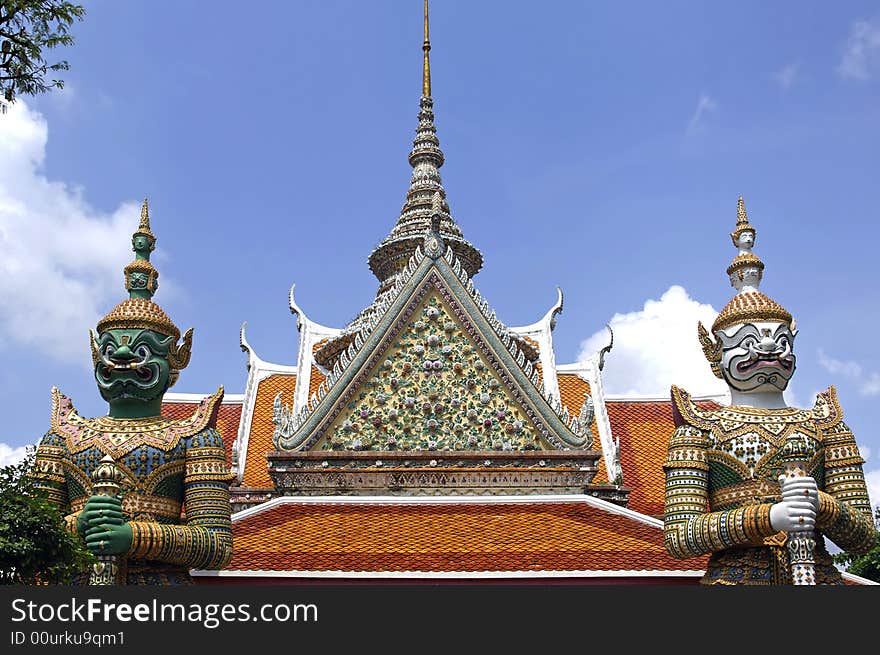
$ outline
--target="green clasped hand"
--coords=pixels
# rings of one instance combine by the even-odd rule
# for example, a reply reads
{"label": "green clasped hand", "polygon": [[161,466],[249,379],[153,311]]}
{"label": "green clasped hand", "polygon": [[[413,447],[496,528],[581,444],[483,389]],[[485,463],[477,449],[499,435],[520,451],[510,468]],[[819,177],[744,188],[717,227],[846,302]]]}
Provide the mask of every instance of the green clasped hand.
{"label": "green clasped hand", "polygon": [[107,496],[91,496],[77,520],[77,531],[84,536],[87,548],[94,554],[101,555],[122,554],[127,552],[132,542],[132,529],[123,519],[120,499]]}

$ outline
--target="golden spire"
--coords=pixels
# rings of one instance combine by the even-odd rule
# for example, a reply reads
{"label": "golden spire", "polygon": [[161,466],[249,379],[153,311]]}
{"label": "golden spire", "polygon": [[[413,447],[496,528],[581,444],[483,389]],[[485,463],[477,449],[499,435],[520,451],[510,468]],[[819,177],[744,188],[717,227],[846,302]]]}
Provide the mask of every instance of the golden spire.
{"label": "golden spire", "polygon": [[142,205],[138,230],[134,233],[134,237],[139,234],[147,236],[150,240],[150,251],[154,248],[156,238],[151,231],[148,202],[147,198],[145,197]]}
{"label": "golden spire", "polygon": [[149,213],[148,200],[145,196],[142,206],[141,211],[139,228],[148,230],[150,229],[149,220]]}
{"label": "golden spire", "polygon": [[396,225],[388,236],[373,250],[368,259],[370,268],[382,283],[379,294],[388,291],[396,279],[395,275],[406,265],[413,252],[422,246],[425,233],[431,230],[434,213],[433,196],[438,191],[442,196],[442,229],[443,239],[453,250],[469,276],[476,274],[482,266],[482,256],[474,246],[466,241],[451,214],[439,171],[445,160],[434,123],[433,100],[431,96],[429,53],[430,48],[427,0],[424,1],[424,58],[422,94],[419,101],[418,125],[408,160],[413,169],[408,191]]}
{"label": "golden spire", "polygon": [[737,211],[737,221],[734,231],[730,234],[735,246],[740,234],[745,231],[751,231],[755,237],[756,235],[756,229],[750,224],[744,203],[743,195],[740,195],[738,200]]}
{"label": "golden spire", "polygon": [[746,210],[744,204],[744,200],[741,194],[738,199],[737,218],[737,225],[748,223],[748,218]]}
{"label": "golden spire", "polygon": [[430,63],[429,58],[429,52],[431,48],[429,36],[428,0],[424,0],[424,35],[423,50],[424,54],[423,59],[423,84],[422,95],[426,97],[431,97],[431,92]]}
{"label": "golden spire", "polygon": [[[736,227],[731,236],[739,252],[727,269],[731,285],[738,291],[737,295],[724,307],[712,326],[712,331],[716,332],[736,324],[752,321],[778,321],[792,325],[792,316],[786,309],[760,291],[759,287],[762,280],[765,266],[761,259],[752,252],[756,231],[755,227],[749,222],[742,196],[739,196]],[[742,238],[745,232],[751,233],[750,238]]]}

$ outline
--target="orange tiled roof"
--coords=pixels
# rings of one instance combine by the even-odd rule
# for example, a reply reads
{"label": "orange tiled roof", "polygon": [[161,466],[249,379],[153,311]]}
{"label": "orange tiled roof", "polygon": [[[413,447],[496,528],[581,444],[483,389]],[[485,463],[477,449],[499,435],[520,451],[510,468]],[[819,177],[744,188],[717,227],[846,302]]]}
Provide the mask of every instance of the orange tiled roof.
{"label": "orange tiled roof", "polygon": [[309,399],[311,399],[311,396],[317,392],[321,384],[325,379],[325,375],[314,366],[312,366],[309,388]]}
{"label": "orange tiled roof", "polygon": [[385,504],[366,501],[362,503],[284,503],[233,522],[234,554],[229,569],[249,571],[425,571],[433,572],[468,571],[564,571],[699,570],[705,567],[705,559],[677,561],[664,552],[662,529],[584,502],[477,503],[465,501],[446,504]]}
{"label": "orange tiled roof", "polygon": [[[272,438],[274,430],[273,415],[273,403],[276,395],[282,391],[282,401],[288,406],[292,404],[297,380],[296,374],[274,374],[260,381],[257,391],[247,446],[247,453],[242,481],[242,486],[261,487],[273,487],[269,474],[265,454],[273,449]],[[309,399],[318,389],[325,377],[317,368],[312,366],[309,388]]]}
{"label": "orange tiled roof", "polygon": [[274,374],[260,381],[257,389],[247,446],[244,471],[241,482],[242,486],[259,487],[273,487],[268,471],[265,453],[273,449],[272,439],[274,430],[273,417],[273,403],[277,393],[282,392],[282,401],[288,404],[292,404],[296,381],[296,374]]}
{"label": "orange tiled roof", "polygon": [[534,353],[540,354],[540,344],[535,340],[528,336],[522,335],[520,337],[536,352]]}
{"label": "orange tiled roof", "polygon": [[[586,393],[590,393],[590,384],[575,374],[559,374],[557,376],[561,400],[572,416],[578,416]],[[607,476],[603,457],[597,462],[598,470],[593,480],[595,484],[607,484]],[[590,426],[594,439],[594,448],[602,450],[598,440],[598,433],[595,416]]]}
{"label": "orange tiled roof", "polygon": [[[237,436],[242,410],[242,405],[239,401],[234,403],[221,404],[217,415],[217,429],[221,435],[226,453],[227,466],[231,466],[231,454],[232,446]],[[186,418],[192,415],[199,403],[195,402],[187,402],[175,401],[173,402],[163,402],[161,411],[162,415],[169,418],[178,419]]]}
{"label": "orange tiled roof", "polygon": [[[628,507],[638,512],[662,518],[664,511],[664,492],[665,478],[662,467],[666,457],[669,439],[675,429],[671,400],[658,401],[606,401],[612,433],[620,442],[620,455],[623,474],[623,484],[631,489]],[[699,402],[699,406],[706,409],[718,407],[713,402]]]}

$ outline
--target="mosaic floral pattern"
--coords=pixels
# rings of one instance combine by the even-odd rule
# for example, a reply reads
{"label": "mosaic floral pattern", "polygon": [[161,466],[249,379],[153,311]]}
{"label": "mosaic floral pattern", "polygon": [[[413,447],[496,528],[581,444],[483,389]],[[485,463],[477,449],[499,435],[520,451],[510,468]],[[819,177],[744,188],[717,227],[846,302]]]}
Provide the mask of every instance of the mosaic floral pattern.
{"label": "mosaic floral pattern", "polygon": [[427,296],[368,380],[329,430],[330,438],[321,445],[323,449],[346,450],[529,450],[542,448],[537,430],[514,401],[449,309],[435,292]]}

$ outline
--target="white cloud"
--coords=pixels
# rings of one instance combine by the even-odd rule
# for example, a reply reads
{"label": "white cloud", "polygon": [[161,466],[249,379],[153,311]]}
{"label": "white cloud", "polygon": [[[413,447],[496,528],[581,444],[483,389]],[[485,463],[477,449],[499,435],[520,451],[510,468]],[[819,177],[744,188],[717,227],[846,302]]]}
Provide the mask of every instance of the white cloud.
{"label": "white cloud", "polygon": [[848,379],[857,385],[859,395],[868,396],[880,395],[880,372],[866,372],[860,364],[851,360],[841,360],[828,356],[821,348],[818,353],[819,363],[823,368],[833,375],[838,375]]}
{"label": "white cloud", "polygon": [[7,343],[31,346],[61,361],[82,363],[88,356],[86,333],[105,312],[123,297],[122,268],[132,257],[129,245],[131,235],[138,223],[139,203],[125,202],[110,214],[95,210],[83,198],[82,189],[57,181],[50,181],[42,171],[48,137],[48,127],[42,115],[19,99],[0,119],[0,279],[0,338]]}
{"label": "white cloud", "polygon": [[5,443],[0,442],[0,467],[17,464],[23,460],[27,453],[27,448],[31,447],[29,446],[12,447]]}
{"label": "white cloud", "polygon": [[694,112],[688,124],[686,132],[687,135],[693,135],[705,130],[705,116],[717,109],[717,102],[705,92],[700,95]]}
{"label": "white cloud", "polygon": [[787,388],[784,390],[783,395],[784,400],[787,406],[792,407],[801,407],[801,401],[799,395],[795,392],[793,388],[793,384],[790,382]]}
{"label": "white cloud", "polygon": [[[865,478],[872,507],[880,506],[880,469],[875,469],[871,470],[865,470]],[[860,443],[858,445],[860,456],[866,461],[866,465],[870,463],[872,452],[871,448]]]}
{"label": "white cloud", "polygon": [[[610,322],[614,335],[614,348],[607,356],[603,376],[607,393],[616,394],[667,396],[672,384],[685,388],[694,395],[724,394],[727,386],[713,375],[704,357],[697,338],[697,321],[710,326],[718,313],[713,307],[690,298],[686,290],[680,286],[672,286],[657,300],[646,300],[643,310],[622,314],[615,314]],[[587,359],[608,343],[607,331],[603,329],[582,342],[579,360]]]}
{"label": "white cloud", "polygon": [[859,393],[870,396],[880,395],[880,374],[874,372],[864,380]]}
{"label": "white cloud", "polygon": [[775,80],[783,90],[788,90],[796,83],[799,71],[800,65],[798,62],[794,62],[785,66],[773,74]]}
{"label": "white cloud", "polygon": [[868,489],[868,492],[872,507],[876,507],[880,506],[880,469],[873,469],[875,470],[866,471],[865,476]]}
{"label": "white cloud", "polygon": [[852,25],[843,56],[837,70],[842,77],[860,80],[868,80],[880,64],[880,23],[863,20],[856,20]]}

